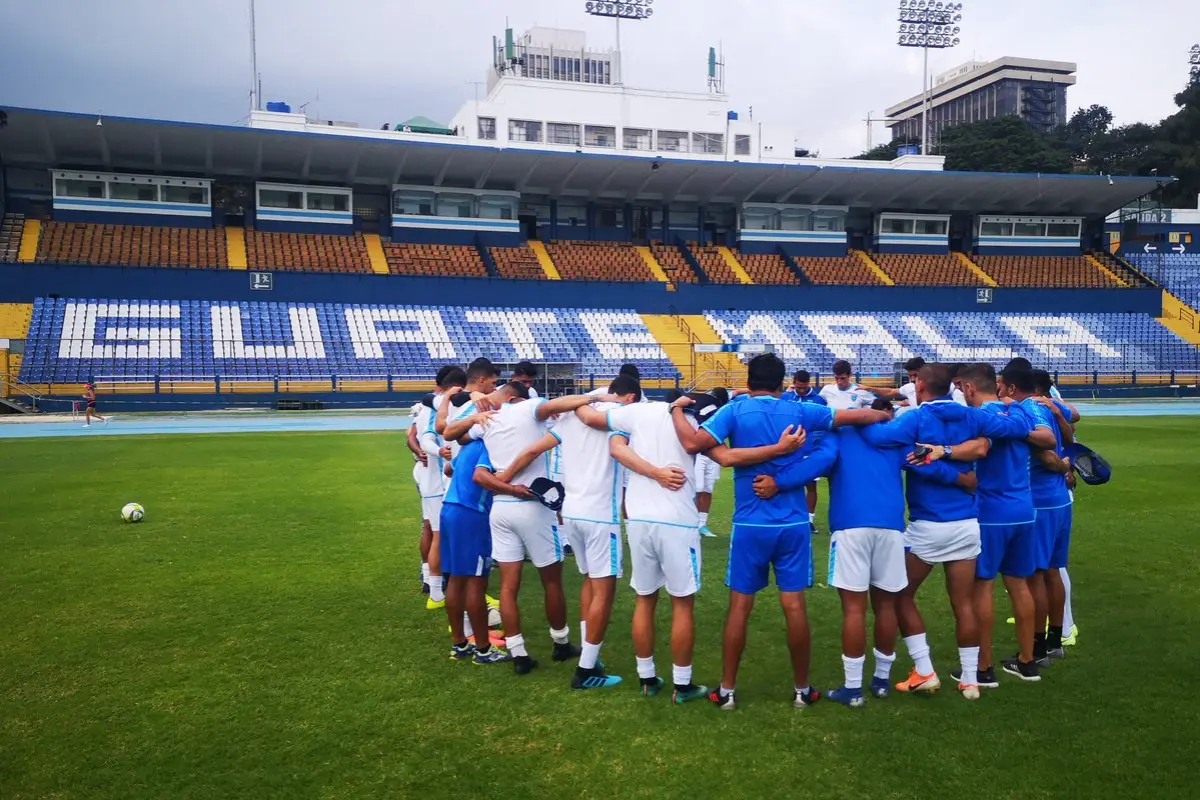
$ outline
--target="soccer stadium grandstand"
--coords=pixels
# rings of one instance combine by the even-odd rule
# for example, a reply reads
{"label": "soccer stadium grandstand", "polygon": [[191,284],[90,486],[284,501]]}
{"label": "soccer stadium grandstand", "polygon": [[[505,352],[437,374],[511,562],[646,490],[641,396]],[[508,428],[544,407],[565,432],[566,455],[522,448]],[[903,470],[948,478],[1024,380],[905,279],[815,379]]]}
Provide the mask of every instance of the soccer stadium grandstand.
{"label": "soccer stadium grandstand", "polygon": [[[486,98],[466,105],[445,129],[374,130],[310,120],[281,103],[236,128],[106,116],[100,137],[94,115],[12,108],[1,136],[0,246],[0,362],[7,392],[19,384],[38,398],[72,397],[84,381],[155,408],[185,389],[221,407],[231,387],[264,386],[264,398],[295,392],[353,405],[369,390],[400,406],[442,365],[484,356],[504,364],[526,359],[551,364],[565,381],[595,386],[632,361],[655,388],[737,382],[741,347],[771,347],[789,363],[826,379],[832,360],[849,358],[863,379],[888,382],[906,358],[1004,361],[1016,353],[1087,389],[1174,382],[1199,373],[1200,254],[1163,249],[1146,256],[1141,237],[1121,237],[1105,216],[1156,189],[1158,178],[950,173],[940,156],[906,155],[889,163],[797,157],[787,128],[739,119],[725,94],[638,91],[636,104],[615,81],[566,86],[559,77],[531,77],[508,61],[496,64]],[[1200,224],[1169,233],[1181,246],[1200,236]]]}

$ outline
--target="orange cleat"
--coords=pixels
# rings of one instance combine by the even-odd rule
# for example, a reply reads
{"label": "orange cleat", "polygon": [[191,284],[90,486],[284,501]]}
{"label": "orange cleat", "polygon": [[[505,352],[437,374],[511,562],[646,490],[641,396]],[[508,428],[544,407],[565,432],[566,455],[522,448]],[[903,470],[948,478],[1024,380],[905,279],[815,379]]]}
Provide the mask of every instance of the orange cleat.
{"label": "orange cleat", "polygon": [[925,675],[920,675],[914,667],[905,681],[899,682],[895,685],[896,690],[903,693],[924,694],[932,694],[937,692],[941,684],[936,672]]}

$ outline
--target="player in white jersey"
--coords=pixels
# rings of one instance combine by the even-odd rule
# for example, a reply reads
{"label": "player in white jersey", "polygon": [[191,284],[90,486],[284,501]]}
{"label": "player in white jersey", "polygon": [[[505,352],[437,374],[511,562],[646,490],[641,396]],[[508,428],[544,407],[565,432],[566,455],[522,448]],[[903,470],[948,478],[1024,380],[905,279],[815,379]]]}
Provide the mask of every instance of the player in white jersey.
{"label": "player in white jersey", "polygon": [[[611,615],[616,581],[623,574],[620,514],[624,469],[610,456],[607,431],[596,428],[603,427],[607,410],[640,401],[641,393],[638,381],[621,374],[608,387],[614,403],[598,403],[559,417],[557,425],[544,437],[515,460],[498,478],[504,481],[546,454],[561,453],[565,500],[562,509],[562,529],[574,551],[577,565],[584,578],[580,596],[582,653],[572,681],[572,688],[582,690],[612,686],[622,682],[620,677],[607,675],[599,661],[600,651]],[[597,426],[591,428],[583,421],[585,415]]]}
{"label": "player in white jersey", "polygon": [[[720,479],[721,469],[720,465],[704,454],[696,454],[695,480],[696,486],[696,504],[699,516],[700,536],[708,538],[716,536],[708,527],[708,519],[711,508],[712,497],[716,481]],[[729,395],[728,390],[722,387],[712,389],[711,393],[722,405],[728,401]]]}
{"label": "player in white jersey", "polygon": [[[412,476],[418,496],[420,497],[422,484],[427,466],[427,457],[421,448],[418,439],[419,418],[422,405],[419,401],[410,408],[408,428],[406,432],[406,444],[414,459]],[[422,515],[421,533],[419,539],[419,550],[421,561],[421,573],[422,593],[428,595],[430,591],[428,560],[432,537],[432,532],[428,520]]]}
{"label": "player in white jersey", "polygon": [[465,383],[466,374],[460,367],[448,367],[439,371],[436,392],[420,404],[416,422],[419,445],[426,460],[420,479],[420,488],[423,517],[430,530],[431,545],[428,556],[430,595],[425,606],[431,610],[444,607],[444,595],[440,553],[440,519],[446,480],[446,468],[451,457],[451,449],[434,429],[436,406],[444,402],[446,389]]}
{"label": "player in white jersey", "polygon": [[[501,572],[501,592],[500,609],[508,647],[517,674],[526,674],[538,664],[528,653],[522,631],[518,599],[524,561],[527,556],[539,573],[545,596],[545,608],[553,645],[553,661],[565,661],[580,655],[580,650],[570,643],[566,604],[562,580],[563,546],[558,534],[554,512],[535,499],[506,496],[495,498],[491,511],[492,555]],[[498,408],[483,432],[493,470],[498,474],[509,474],[517,485],[530,486],[539,479],[548,479],[548,466],[546,457],[535,460],[518,472],[508,472],[510,466],[528,449],[544,437],[547,432],[545,422],[552,415],[572,412],[583,405],[610,399],[606,396],[576,395],[547,400],[528,400],[526,386],[513,382],[502,387],[487,400]]]}

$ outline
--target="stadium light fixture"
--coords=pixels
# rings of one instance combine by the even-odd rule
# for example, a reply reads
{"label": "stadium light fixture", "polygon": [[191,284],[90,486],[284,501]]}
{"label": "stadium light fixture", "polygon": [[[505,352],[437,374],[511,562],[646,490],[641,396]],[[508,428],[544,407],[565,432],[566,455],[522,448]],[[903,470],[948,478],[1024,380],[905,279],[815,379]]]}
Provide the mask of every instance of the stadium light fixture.
{"label": "stadium light fixture", "polygon": [[898,44],[903,47],[918,47],[923,50],[922,115],[921,155],[927,154],[929,100],[928,49],[947,49],[959,46],[963,4],[938,0],[899,0],[898,18],[900,23],[898,31]]}
{"label": "stadium light fixture", "polygon": [[1191,47],[1189,52],[1190,74],[1193,79],[1200,79],[1200,44],[1196,44]]}
{"label": "stadium light fixture", "polygon": [[622,82],[621,67],[623,60],[621,56],[620,33],[620,23],[621,19],[630,20],[645,20],[653,16],[654,11],[653,6],[654,0],[626,0],[622,2],[607,2],[603,0],[587,0],[584,7],[586,13],[593,16],[610,18],[614,19],[616,31],[617,71],[618,80],[614,81],[618,86]]}

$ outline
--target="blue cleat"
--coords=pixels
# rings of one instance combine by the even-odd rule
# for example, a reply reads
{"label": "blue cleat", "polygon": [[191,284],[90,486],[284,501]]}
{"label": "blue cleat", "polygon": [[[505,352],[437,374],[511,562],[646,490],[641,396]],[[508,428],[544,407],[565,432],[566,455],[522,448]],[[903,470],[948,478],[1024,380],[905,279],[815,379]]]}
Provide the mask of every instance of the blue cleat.
{"label": "blue cleat", "polygon": [[486,665],[510,661],[514,658],[505,650],[496,646],[489,646],[487,650],[481,651],[476,648],[473,658],[473,662],[477,665]]}
{"label": "blue cleat", "polygon": [[452,645],[449,656],[451,661],[470,661],[474,658],[475,652],[475,647],[473,643],[468,642],[463,645]]}
{"label": "blue cleat", "polygon": [[826,693],[825,697],[830,700],[837,702],[852,708],[861,708],[865,706],[865,700],[863,696],[861,688],[853,689],[842,686]]}
{"label": "blue cleat", "polygon": [[666,682],[660,677],[656,676],[657,677],[640,679],[640,690],[643,696],[648,697],[656,696],[662,689]]}
{"label": "blue cleat", "polygon": [[575,690],[584,690],[610,687],[620,684],[623,679],[619,676],[605,674],[600,666],[590,669],[577,667],[571,682],[571,688]]}
{"label": "blue cleat", "polygon": [[700,527],[699,532],[702,537],[715,537],[716,535],[705,525]]}
{"label": "blue cleat", "polygon": [[890,693],[890,685],[888,679],[873,677],[870,683],[869,689],[872,696],[878,699],[884,699],[888,697]]}

